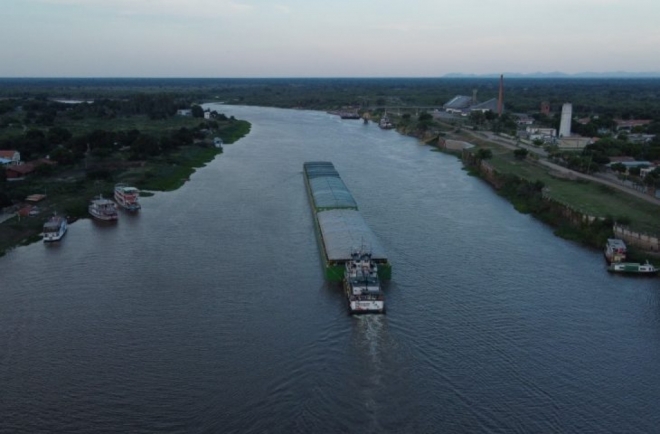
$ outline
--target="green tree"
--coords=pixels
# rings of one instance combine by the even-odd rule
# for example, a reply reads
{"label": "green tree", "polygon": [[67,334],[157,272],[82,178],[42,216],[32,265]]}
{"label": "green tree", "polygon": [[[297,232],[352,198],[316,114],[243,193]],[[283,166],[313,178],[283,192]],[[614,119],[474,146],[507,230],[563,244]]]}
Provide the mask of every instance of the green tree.
{"label": "green tree", "polygon": [[192,116],[196,118],[203,118],[204,116],[204,111],[202,107],[198,105],[193,105],[191,108]]}
{"label": "green tree", "polygon": [[131,159],[142,159],[151,156],[157,155],[160,151],[160,145],[158,140],[154,137],[150,135],[142,134],[132,143],[131,148]]}
{"label": "green tree", "polygon": [[55,126],[49,129],[46,137],[48,141],[52,145],[58,145],[64,143],[72,137],[72,133],[68,130],[64,128]]}
{"label": "green tree", "polygon": [[640,167],[631,167],[628,169],[628,173],[632,176],[636,176],[637,178],[640,174],[640,170],[641,171]]}
{"label": "green tree", "polygon": [[486,122],[486,118],[485,113],[479,110],[476,110],[471,112],[468,119],[476,125],[481,125]]}
{"label": "green tree", "polygon": [[51,160],[55,161],[61,165],[68,165],[72,164],[76,161],[76,157],[73,152],[69,149],[65,148],[60,145],[51,151],[49,155]]}
{"label": "green tree", "polygon": [[610,169],[620,174],[627,172],[625,171],[627,170],[625,165],[619,162],[618,163],[612,164],[610,167]]}
{"label": "green tree", "polygon": [[419,115],[418,120],[421,122],[426,122],[431,121],[433,120],[433,116],[429,113],[428,112],[424,112]]}
{"label": "green tree", "polygon": [[660,179],[655,177],[652,172],[648,174],[642,180],[644,185],[652,187],[655,187]]}
{"label": "green tree", "polygon": [[226,115],[222,113],[218,113],[217,111],[213,110],[211,113],[211,117],[214,119],[222,121],[226,121],[228,119]]}
{"label": "green tree", "polygon": [[475,155],[477,159],[482,160],[487,160],[492,158],[493,154],[492,155],[492,150],[487,148],[481,148],[479,149],[478,149]]}
{"label": "green tree", "polygon": [[527,157],[529,152],[528,150],[524,148],[522,148],[514,150],[514,156],[516,159],[523,160]]}

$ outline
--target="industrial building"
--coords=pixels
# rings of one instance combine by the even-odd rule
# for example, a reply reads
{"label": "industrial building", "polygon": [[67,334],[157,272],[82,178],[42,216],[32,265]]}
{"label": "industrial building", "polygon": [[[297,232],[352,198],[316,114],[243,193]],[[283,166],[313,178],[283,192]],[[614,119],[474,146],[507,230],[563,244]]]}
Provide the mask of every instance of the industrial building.
{"label": "industrial building", "polygon": [[559,135],[560,138],[569,138],[571,135],[572,108],[572,103],[565,103],[562,107],[560,122]]}
{"label": "industrial building", "polygon": [[498,98],[493,98],[483,102],[478,102],[476,88],[473,92],[473,96],[458,95],[443,105],[443,108],[446,112],[451,113],[460,114],[466,116],[471,112],[475,111],[479,111],[483,112],[490,111],[499,115],[503,113],[504,109],[503,100],[503,76],[500,76],[499,94]]}

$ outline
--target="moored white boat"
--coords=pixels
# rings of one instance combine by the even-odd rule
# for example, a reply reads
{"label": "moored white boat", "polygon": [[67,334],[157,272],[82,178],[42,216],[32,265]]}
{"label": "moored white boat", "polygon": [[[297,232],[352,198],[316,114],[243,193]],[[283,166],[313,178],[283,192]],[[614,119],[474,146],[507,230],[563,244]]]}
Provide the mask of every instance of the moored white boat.
{"label": "moored white boat", "polygon": [[92,199],[88,207],[88,210],[91,216],[99,220],[108,221],[115,221],[118,219],[118,215],[115,204],[113,201],[106,199],[105,200],[100,194],[98,198]]}
{"label": "moored white boat", "polygon": [[352,313],[384,313],[385,309],[384,300],[384,296],[379,282],[377,264],[371,259],[371,254],[363,248],[351,252],[351,260],[346,262],[343,285],[347,297],[349,310]]}
{"label": "moored white boat", "polygon": [[379,127],[383,129],[390,129],[394,128],[394,126],[387,115],[385,115],[380,119],[379,123]]}
{"label": "moored white boat", "polygon": [[607,242],[604,251],[605,257],[608,263],[616,263],[625,261],[627,252],[627,248],[625,243],[622,239],[611,238],[607,240]]}
{"label": "moored white boat", "polygon": [[114,194],[114,198],[116,203],[121,207],[129,211],[136,211],[142,208],[139,202],[139,191],[137,188],[121,183],[115,185]]}
{"label": "moored white boat", "polygon": [[631,262],[614,262],[610,264],[607,268],[609,272],[626,274],[643,275],[656,275],[660,270],[653,265],[647,261],[644,264]]}
{"label": "moored white boat", "polygon": [[43,226],[43,242],[52,242],[61,240],[65,234],[68,228],[68,224],[66,218],[57,215],[53,215]]}

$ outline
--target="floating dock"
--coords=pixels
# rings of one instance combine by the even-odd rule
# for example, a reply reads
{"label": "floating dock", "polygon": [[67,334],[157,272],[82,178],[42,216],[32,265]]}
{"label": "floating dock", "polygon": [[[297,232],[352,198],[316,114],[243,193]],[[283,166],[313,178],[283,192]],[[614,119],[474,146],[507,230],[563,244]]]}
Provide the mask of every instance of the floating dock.
{"label": "floating dock", "polygon": [[378,265],[378,274],[380,279],[391,279],[391,266],[388,260],[384,249],[358,210],[357,203],[331,162],[306,162],[303,166],[304,178],[313,215],[317,236],[319,240],[326,279],[333,281],[343,281],[345,265],[351,258],[351,252],[364,246],[371,251],[373,261]]}

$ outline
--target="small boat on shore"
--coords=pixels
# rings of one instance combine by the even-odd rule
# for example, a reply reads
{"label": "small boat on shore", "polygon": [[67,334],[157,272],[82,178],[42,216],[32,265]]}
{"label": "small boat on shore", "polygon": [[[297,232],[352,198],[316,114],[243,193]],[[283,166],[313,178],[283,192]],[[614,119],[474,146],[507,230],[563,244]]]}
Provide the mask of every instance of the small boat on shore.
{"label": "small boat on shore", "polygon": [[626,245],[622,239],[611,238],[607,240],[604,252],[605,257],[608,263],[617,263],[625,261],[627,253],[627,249]]}
{"label": "small boat on shore", "polygon": [[385,115],[380,119],[379,123],[379,127],[383,129],[390,129],[394,128],[394,126],[387,115]]}
{"label": "small boat on shore", "polygon": [[53,215],[43,226],[43,242],[53,242],[61,240],[67,231],[68,227],[67,219],[61,216]]}
{"label": "small boat on shore", "polygon": [[115,185],[114,192],[114,198],[116,203],[121,207],[126,210],[131,211],[136,211],[142,208],[138,201],[139,199],[139,191],[137,188],[121,183]]}
{"label": "small boat on shore", "polygon": [[356,112],[340,112],[339,115],[341,119],[346,119],[355,120],[360,119],[360,115]]}
{"label": "small boat on shore", "polygon": [[659,273],[660,269],[651,264],[647,261],[643,264],[639,263],[627,262],[614,262],[610,264],[607,268],[608,272],[617,273],[639,275],[647,275],[651,276]]}
{"label": "small boat on shore", "polygon": [[104,199],[100,194],[98,198],[92,199],[88,207],[88,211],[91,216],[99,220],[106,221],[114,221],[118,220],[118,215],[115,204],[112,200]]}
{"label": "small boat on shore", "polygon": [[384,296],[379,281],[377,264],[371,259],[371,253],[367,252],[364,248],[352,251],[350,260],[345,263],[344,283],[343,283],[348,302],[349,313],[385,313]]}

